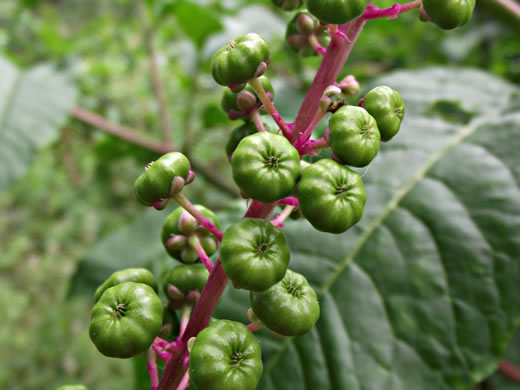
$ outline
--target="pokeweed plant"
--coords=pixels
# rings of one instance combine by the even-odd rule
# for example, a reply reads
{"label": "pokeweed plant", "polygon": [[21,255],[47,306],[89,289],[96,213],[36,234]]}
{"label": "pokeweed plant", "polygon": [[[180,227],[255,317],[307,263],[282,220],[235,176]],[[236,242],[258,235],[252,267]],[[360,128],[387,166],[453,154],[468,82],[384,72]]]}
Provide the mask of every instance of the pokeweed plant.
{"label": "pokeweed plant", "polygon": [[[232,39],[214,54],[211,61],[211,72],[215,81],[226,88],[221,106],[231,119],[245,121],[232,134],[226,150],[230,160],[234,180],[250,203],[244,217],[222,232],[217,216],[202,205],[193,205],[181,191],[196,178],[187,159],[182,153],[172,152],[147,165],[143,174],[135,181],[134,194],[139,203],[162,211],[171,199],[180,205],[165,221],[160,239],[167,253],[184,264],[171,269],[161,282],[168,301],[164,307],[158,296],[159,284],[148,270],[140,269],[121,270],[110,276],[96,291],[89,332],[93,342],[102,354],[112,357],[127,358],[142,353],[147,355],[152,390],[181,390],[189,387],[202,390],[255,390],[262,374],[261,349],[253,333],[266,327],[277,337],[301,335],[312,329],[321,314],[317,295],[304,276],[289,269],[290,251],[282,230],[285,220],[297,210],[319,231],[337,234],[345,232],[361,219],[367,198],[361,176],[350,167],[365,167],[377,156],[381,141],[390,141],[398,132],[405,113],[405,105],[399,93],[386,86],[377,86],[360,99],[355,99],[361,88],[354,75],[336,80],[365,24],[372,19],[397,17],[404,12],[417,11],[421,19],[431,21],[443,29],[452,29],[468,22],[474,7],[474,1],[415,1],[382,9],[365,0],[306,0],[307,11],[299,9],[289,23],[286,36],[289,46],[300,55],[321,55],[323,59],[294,122],[289,124],[280,116],[273,101],[274,89],[264,74],[271,60],[267,42],[254,32]],[[250,290],[249,325],[223,319],[214,321],[212,314],[229,281],[236,288]],[[277,1],[273,4],[287,11],[302,8],[302,1]],[[179,334],[169,334],[171,314],[180,311]],[[331,156],[310,164],[307,159],[323,149],[331,149]],[[317,127],[326,118],[330,126],[320,139],[311,139]],[[261,115],[266,113],[271,116],[278,128],[272,131],[263,123]],[[165,367],[160,377],[156,359],[164,361]],[[278,205],[284,210],[270,218]],[[209,256],[218,252],[219,256],[214,263]]]}

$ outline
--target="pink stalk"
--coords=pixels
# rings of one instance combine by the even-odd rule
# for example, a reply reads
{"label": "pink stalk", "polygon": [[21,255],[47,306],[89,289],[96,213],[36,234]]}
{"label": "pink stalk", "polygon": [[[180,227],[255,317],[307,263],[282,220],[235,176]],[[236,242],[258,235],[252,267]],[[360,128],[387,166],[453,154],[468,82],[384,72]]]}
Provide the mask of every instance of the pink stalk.
{"label": "pink stalk", "polygon": [[159,377],[156,359],[156,355],[153,349],[149,348],[147,352],[148,361],[147,368],[149,372],[151,384],[151,386],[150,390],[156,390],[158,389],[159,381]]}
{"label": "pink stalk", "polygon": [[300,150],[310,138],[314,130],[327,114],[329,112],[325,110],[320,110],[319,112],[309,125],[297,140],[294,145],[297,150]]}
{"label": "pink stalk", "polygon": [[282,228],[284,226],[283,222],[287,219],[295,208],[295,206],[293,206],[287,205],[289,206],[285,206],[285,207],[281,214],[277,215],[271,222],[272,225],[278,227]]}
{"label": "pink stalk", "polygon": [[247,325],[248,329],[253,333],[266,327],[265,326],[265,325],[261,323],[249,323],[251,324]]}
{"label": "pink stalk", "polygon": [[347,25],[342,25],[339,30],[333,29],[332,39],[318,71],[302,105],[296,118],[293,136],[293,139],[299,136],[310,125],[319,109],[319,103],[325,89],[330,85],[334,85],[339,74],[349,56],[356,41],[365,24],[364,20],[358,18]]}
{"label": "pink stalk", "polygon": [[395,4],[391,7],[385,9],[381,9],[376,6],[369,5],[363,14],[362,17],[363,20],[367,20],[379,18],[383,18],[387,17],[393,19],[397,18],[401,14],[416,9],[420,8],[422,0],[417,0],[403,5]]}
{"label": "pink stalk", "polygon": [[277,110],[272,102],[268,97],[261,83],[258,78],[253,78],[248,82],[255,92],[268,112],[276,123],[286,138],[290,138],[292,135],[292,131],[288,125],[279,114]]}
{"label": "pink stalk", "polygon": [[186,329],[190,319],[190,315],[192,310],[192,306],[190,305],[184,305],[181,312],[181,318],[178,338],[182,338],[182,336],[184,333]]}
{"label": "pink stalk", "polygon": [[323,137],[317,140],[310,140],[306,143],[299,149],[300,155],[304,155],[309,154],[313,155],[316,150],[318,150],[326,148],[330,146],[329,140],[325,137]]}
{"label": "pink stalk", "polygon": [[316,35],[314,34],[310,34],[308,37],[308,41],[311,46],[315,49],[318,54],[322,55],[322,56],[326,54],[327,50],[321,45]]}
{"label": "pink stalk", "polygon": [[213,264],[208,256],[204,250],[199,240],[197,240],[195,245],[194,248],[198,255],[201,261],[205,266],[207,270],[211,273],[212,270],[214,265]]}
{"label": "pink stalk", "polygon": [[251,119],[252,119],[258,131],[265,131],[265,127],[264,126],[259,112],[258,109],[254,108],[256,109],[251,110],[249,114]]}
{"label": "pink stalk", "polygon": [[177,390],[183,390],[189,387],[189,374],[188,370],[187,370],[182,378],[182,379],[177,388]]}
{"label": "pink stalk", "polygon": [[286,197],[288,198],[284,198],[276,202],[276,205],[288,205],[298,207],[299,205],[299,201],[297,198],[293,197]]}
{"label": "pink stalk", "polygon": [[212,233],[217,240],[222,241],[223,233],[215,226],[203,215],[200,212],[189,200],[185,195],[180,192],[173,195],[172,198],[182,207],[189,213],[205,228],[211,233]]}

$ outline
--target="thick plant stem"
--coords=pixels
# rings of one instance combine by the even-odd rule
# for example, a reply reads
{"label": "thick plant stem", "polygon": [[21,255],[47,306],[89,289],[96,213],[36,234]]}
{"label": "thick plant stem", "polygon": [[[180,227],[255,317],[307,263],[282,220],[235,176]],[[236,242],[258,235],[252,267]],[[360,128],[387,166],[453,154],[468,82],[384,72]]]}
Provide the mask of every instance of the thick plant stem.
{"label": "thick plant stem", "polygon": [[268,112],[276,123],[286,138],[290,139],[292,132],[288,125],[282,118],[279,114],[277,110],[272,102],[268,97],[261,83],[258,78],[253,78],[248,82],[255,92]]}
{"label": "thick plant stem", "polygon": [[261,202],[255,201],[253,201],[249,207],[247,211],[244,216],[244,218],[259,218],[264,219],[268,217],[271,213],[275,206],[275,204],[265,204]]}
{"label": "thick plant stem", "polygon": [[265,131],[265,127],[264,126],[259,112],[258,109],[254,108],[250,113],[250,117],[255,125],[258,131]]}
{"label": "thick plant stem", "polygon": [[509,378],[518,383],[520,383],[520,368],[519,368],[507,360],[505,359],[500,362],[499,368],[500,372]]}
{"label": "thick plant stem", "polygon": [[357,19],[344,26],[346,31],[339,30],[335,31],[318,71],[300,109],[295,122],[294,131],[292,138],[295,139],[309,126],[315,117],[319,108],[320,100],[326,88],[330,85],[334,85],[339,74],[350,54],[352,49],[356,42],[358,37],[364,26],[365,20]]}
{"label": "thick plant stem", "polygon": [[203,215],[200,212],[188,199],[185,195],[180,192],[173,195],[172,198],[174,200],[189,213],[205,228],[219,241],[222,241],[223,233],[215,226]]}
{"label": "thick plant stem", "polygon": [[168,361],[159,384],[159,390],[173,390],[179,383],[184,372],[184,358],[187,352],[187,342],[191,337],[195,337],[200,331],[208,326],[213,312],[221,296],[229,281],[223,270],[222,265],[219,259],[210,275],[208,280],[199,300],[195,306],[189,322],[185,331],[179,339],[179,345]]}

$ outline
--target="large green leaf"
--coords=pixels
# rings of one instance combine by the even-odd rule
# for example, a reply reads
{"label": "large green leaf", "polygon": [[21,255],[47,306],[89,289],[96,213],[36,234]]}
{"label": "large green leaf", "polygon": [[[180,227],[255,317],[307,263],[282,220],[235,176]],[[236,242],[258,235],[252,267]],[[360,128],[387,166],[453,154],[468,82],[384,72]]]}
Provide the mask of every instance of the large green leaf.
{"label": "large green leaf", "polygon": [[63,73],[58,73],[51,65],[40,65],[25,71],[18,70],[12,63],[0,57],[0,180],[0,192],[6,190],[14,181],[22,176],[31,164],[37,151],[56,139],[68,112],[74,103],[76,94],[75,89]]}
{"label": "large green leaf", "polygon": [[[260,389],[407,390],[450,390],[467,389],[493,372],[520,320],[520,211],[520,113],[501,114],[517,89],[477,71],[431,69],[426,71],[397,73],[379,81],[400,90],[409,108],[403,130],[391,143],[383,145],[381,153],[364,176],[368,197],[364,218],[358,226],[339,236],[315,232],[307,222],[289,222],[286,231],[292,251],[291,268],[305,274],[319,293],[322,313],[317,326],[306,336],[278,340],[265,332],[258,334],[266,357],[264,375]],[[218,314],[243,320],[248,306],[247,294],[229,289]],[[462,125],[449,116],[449,121],[442,119],[448,107],[466,113]]]}

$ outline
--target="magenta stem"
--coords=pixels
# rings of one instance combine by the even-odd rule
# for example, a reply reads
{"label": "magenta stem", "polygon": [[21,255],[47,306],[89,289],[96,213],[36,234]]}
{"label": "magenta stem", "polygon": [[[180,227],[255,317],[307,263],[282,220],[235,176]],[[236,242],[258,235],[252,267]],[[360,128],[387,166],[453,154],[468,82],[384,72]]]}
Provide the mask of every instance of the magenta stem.
{"label": "magenta stem", "polygon": [[319,103],[325,89],[330,85],[334,85],[339,74],[349,56],[356,41],[366,22],[359,18],[346,25],[341,25],[346,31],[334,28],[332,29],[331,41],[317,73],[300,109],[296,119],[294,128],[293,139],[301,135],[304,131],[312,122],[320,108]]}
{"label": "magenta stem", "polygon": [[313,132],[315,129],[327,114],[329,112],[321,110],[319,112],[309,125],[297,140],[294,145],[297,150],[301,152],[301,149],[311,137]]}
{"label": "magenta stem", "polygon": [[285,137],[289,139],[292,135],[292,131],[288,125],[279,114],[272,101],[268,97],[261,83],[258,78],[254,78],[248,81],[248,82],[255,92],[268,112],[276,123],[282,132]]}
{"label": "magenta stem", "polygon": [[172,198],[182,207],[188,212],[205,228],[211,233],[212,233],[217,240],[222,241],[223,233],[215,226],[203,215],[200,212],[189,200],[185,195],[180,192],[173,195]]}
{"label": "magenta stem", "polygon": [[299,201],[297,198],[293,197],[286,197],[276,202],[276,205],[288,205],[298,207],[299,205]]}
{"label": "magenta stem", "polygon": [[156,390],[158,389],[159,381],[159,377],[156,359],[156,355],[153,349],[151,347],[147,352],[148,361],[147,368],[149,372],[151,384],[151,386],[150,390]]}
{"label": "magenta stem", "polygon": [[265,127],[264,126],[259,112],[258,109],[254,108],[256,109],[251,110],[249,114],[251,119],[252,119],[256,127],[259,132],[264,131],[265,131]]}
{"label": "magenta stem", "polygon": [[205,266],[207,270],[211,273],[212,270],[214,266],[209,257],[206,253],[202,246],[200,242],[200,240],[197,240],[195,245],[194,248],[198,255],[201,261]]}
{"label": "magenta stem", "polygon": [[178,338],[182,338],[182,336],[184,333],[186,329],[190,319],[190,315],[192,310],[192,306],[190,305],[184,305],[181,311],[181,318]]}
{"label": "magenta stem", "polygon": [[315,34],[311,34],[309,35],[308,36],[308,41],[311,46],[315,49],[318,54],[322,55],[322,56],[326,54],[327,50],[321,45],[316,35]]}
{"label": "magenta stem", "polygon": [[287,219],[295,208],[295,206],[287,205],[282,212],[274,218],[271,222],[272,225],[278,227],[282,228],[284,225],[285,220]]}
{"label": "magenta stem", "polygon": [[410,2],[403,5],[395,4],[391,7],[385,9],[381,9],[377,6],[369,5],[363,14],[362,19],[366,20],[389,17],[388,18],[396,19],[400,14],[416,9],[420,8],[422,0],[415,0],[417,1]]}

